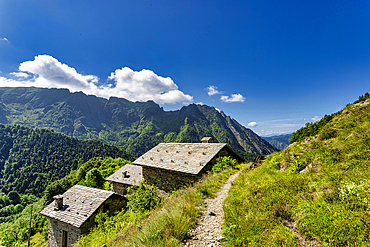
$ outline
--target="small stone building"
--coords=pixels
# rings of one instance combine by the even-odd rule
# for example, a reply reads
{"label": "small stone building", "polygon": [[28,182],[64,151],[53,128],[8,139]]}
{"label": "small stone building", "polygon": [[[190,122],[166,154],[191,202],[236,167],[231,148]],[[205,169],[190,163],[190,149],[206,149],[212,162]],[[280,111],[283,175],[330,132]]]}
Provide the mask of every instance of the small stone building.
{"label": "small stone building", "polygon": [[143,175],[142,168],[143,167],[134,165],[126,164],[121,168],[106,179],[107,181],[111,181],[113,185],[113,191],[121,195],[126,195],[128,187],[133,186],[139,186],[141,180],[142,182],[143,178]]}
{"label": "small stone building", "polygon": [[68,247],[75,243],[80,235],[88,233],[91,227],[95,225],[95,216],[100,212],[106,212],[109,210],[110,214],[127,206],[126,198],[111,191],[102,190],[79,185],[75,185],[63,194],[54,197],[55,201],[50,204],[40,212],[40,215],[48,218],[49,227],[48,232],[48,247]]}
{"label": "small stone building", "polygon": [[[148,184],[154,185],[159,188],[161,196],[168,195],[173,191],[192,184],[200,179],[202,174],[212,169],[218,157],[225,156],[230,156],[240,162],[246,161],[230,147],[224,143],[212,143],[212,138],[208,137],[202,139],[202,143],[161,143],[156,146],[133,162],[133,165],[126,165],[107,179],[113,182],[113,190],[117,193],[126,193],[128,187],[134,185],[138,185],[141,180],[146,180]],[[135,174],[129,174],[135,171]]]}

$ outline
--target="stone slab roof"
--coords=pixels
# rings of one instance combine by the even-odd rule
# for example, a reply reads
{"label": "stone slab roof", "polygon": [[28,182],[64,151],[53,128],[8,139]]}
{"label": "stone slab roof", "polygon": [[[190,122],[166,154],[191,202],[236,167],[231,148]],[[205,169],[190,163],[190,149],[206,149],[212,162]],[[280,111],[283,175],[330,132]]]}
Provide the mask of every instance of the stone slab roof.
{"label": "stone slab roof", "polygon": [[197,175],[223,148],[227,146],[227,144],[221,143],[161,143],[134,161],[133,164],[167,170],[193,175]]}
{"label": "stone slab roof", "polygon": [[74,227],[79,228],[84,224],[103,203],[115,193],[111,191],[102,190],[94,188],[87,187],[79,185],[75,185],[63,194],[63,207],[59,210],[54,209],[54,202],[50,203],[49,205],[40,212],[40,215],[65,223]]}
{"label": "stone slab roof", "polygon": [[[142,167],[134,165],[127,164],[121,168],[106,179],[108,181],[110,181],[125,184],[139,186],[140,183],[143,179],[142,171]],[[128,172],[127,173],[126,177],[122,177],[124,172]]]}

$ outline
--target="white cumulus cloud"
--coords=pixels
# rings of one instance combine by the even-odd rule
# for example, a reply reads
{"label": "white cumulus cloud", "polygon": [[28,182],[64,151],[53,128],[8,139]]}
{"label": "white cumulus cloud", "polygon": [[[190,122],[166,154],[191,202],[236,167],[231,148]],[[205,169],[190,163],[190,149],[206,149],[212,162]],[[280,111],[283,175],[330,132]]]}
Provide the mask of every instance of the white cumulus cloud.
{"label": "white cumulus cloud", "polygon": [[315,116],[311,118],[304,118],[304,121],[311,121],[315,122],[321,119],[323,117]]}
{"label": "white cumulus cloud", "polygon": [[29,74],[22,72],[14,72],[10,73],[10,74],[16,77],[25,78],[29,77]]}
{"label": "white cumulus cloud", "polygon": [[315,116],[310,119],[315,122],[321,119],[323,117]]}
{"label": "white cumulus cloud", "polygon": [[124,95],[123,97],[133,101],[142,101],[153,100],[157,102],[162,104],[167,103],[188,102],[192,102],[193,98],[192,96],[184,94],[182,91],[178,90],[178,87],[169,76],[165,78],[157,75],[152,71],[144,69],[140,71],[134,71],[127,67],[121,68],[123,69],[118,69],[109,76],[109,79],[115,81],[114,89],[120,92]]}
{"label": "white cumulus cloud", "polygon": [[262,130],[256,133],[260,136],[267,137],[272,136],[285,134],[292,133],[293,131],[277,130],[272,130],[264,131],[266,130]]}
{"label": "white cumulus cloud", "polygon": [[217,90],[217,86],[210,85],[210,86],[206,88],[208,95],[211,96],[216,94],[220,94],[221,92]]}
{"label": "white cumulus cloud", "polygon": [[257,122],[251,122],[246,125],[250,127],[254,127],[258,126]]}
{"label": "white cumulus cloud", "polygon": [[220,100],[227,103],[238,102],[244,102],[246,98],[240,94],[231,94],[231,97],[227,96],[221,96]]}
{"label": "white cumulus cloud", "polygon": [[[134,71],[127,67],[112,72],[108,79],[115,82],[108,85],[98,86],[99,78],[94,75],[84,75],[79,73],[73,68],[60,62],[52,56],[46,55],[39,55],[32,61],[27,61],[20,64],[19,68],[19,72],[13,72],[12,75],[18,78],[14,80],[2,77],[0,80],[0,86],[15,87],[25,87],[60,88],[66,88],[73,92],[81,91],[89,95],[94,95],[106,98],[113,96],[125,98],[132,101],[143,101],[152,100],[161,104],[182,102],[188,103],[193,101],[193,97],[182,92],[170,77],[162,77],[149,70]],[[32,73],[32,79],[26,79]]]}

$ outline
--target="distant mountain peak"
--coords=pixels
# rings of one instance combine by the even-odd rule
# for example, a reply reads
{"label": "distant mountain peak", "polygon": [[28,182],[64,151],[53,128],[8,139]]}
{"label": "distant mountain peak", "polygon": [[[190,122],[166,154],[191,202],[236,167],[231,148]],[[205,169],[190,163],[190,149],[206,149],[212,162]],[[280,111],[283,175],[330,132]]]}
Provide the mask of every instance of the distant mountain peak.
{"label": "distant mountain peak", "polygon": [[88,96],[83,93],[71,93],[66,89],[18,88],[0,88],[0,102],[2,106],[0,110],[0,122],[8,124],[14,123],[31,127],[37,127],[50,128],[68,135],[84,139],[97,139],[124,148],[138,156],[144,153],[161,142],[198,142],[205,136],[210,136],[217,142],[227,143],[236,151],[247,159],[251,159],[257,155],[265,155],[277,151],[276,149],[253,132],[240,124],[225,113],[207,105],[191,104],[184,106],[179,110],[173,111],[165,111],[155,101],[139,102],[132,102],[122,98],[114,97],[107,99],[92,96]]}

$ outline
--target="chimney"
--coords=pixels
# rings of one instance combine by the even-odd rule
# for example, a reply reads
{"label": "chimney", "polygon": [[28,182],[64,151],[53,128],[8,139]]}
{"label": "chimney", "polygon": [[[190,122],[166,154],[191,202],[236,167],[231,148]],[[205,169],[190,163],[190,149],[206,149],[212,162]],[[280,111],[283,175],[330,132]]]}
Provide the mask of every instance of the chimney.
{"label": "chimney", "polygon": [[58,195],[53,197],[55,200],[54,208],[57,210],[58,210],[62,209],[63,205],[63,197],[62,195]]}
{"label": "chimney", "polygon": [[205,137],[201,139],[201,142],[204,143],[212,143],[213,141],[214,140],[210,137]]}
{"label": "chimney", "polygon": [[122,177],[125,178],[127,177],[127,171],[123,171],[122,173]]}

